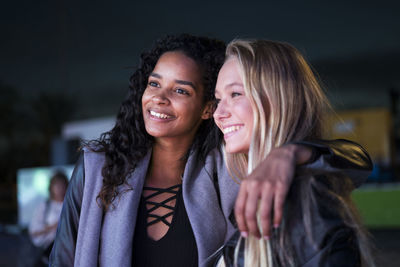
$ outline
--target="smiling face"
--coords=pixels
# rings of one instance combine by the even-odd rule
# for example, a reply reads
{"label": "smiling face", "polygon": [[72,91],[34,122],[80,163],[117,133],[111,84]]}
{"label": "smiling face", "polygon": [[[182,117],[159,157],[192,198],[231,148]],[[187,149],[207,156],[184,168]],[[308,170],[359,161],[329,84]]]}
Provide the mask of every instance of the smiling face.
{"label": "smiling face", "polygon": [[225,148],[228,153],[248,153],[250,145],[253,125],[253,112],[248,98],[246,97],[238,60],[235,58],[229,58],[222,67],[219,73],[217,82],[215,95],[217,100],[218,106],[214,113],[214,118],[217,125],[224,134]]}
{"label": "smiling face", "polygon": [[210,103],[204,104],[203,97],[204,90],[202,78],[202,72],[196,62],[182,53],[183,52],[165,52],[159,59],[154,69],[148,78],[148,83],[146,88],[142,97],[142,105],[144,122],[147,133],[156,138],[168,137],[184,139],[188,138],[192,140],[202,120],[210,118]]}

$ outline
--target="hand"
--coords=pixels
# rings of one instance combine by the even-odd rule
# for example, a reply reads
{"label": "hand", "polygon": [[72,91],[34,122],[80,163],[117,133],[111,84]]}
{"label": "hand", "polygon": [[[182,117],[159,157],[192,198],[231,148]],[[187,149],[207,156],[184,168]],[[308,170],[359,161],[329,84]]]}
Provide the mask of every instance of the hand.
{"label": "hand", "polygon": [[261,236],[257,222],[257,209],[259,213],[263,238],[269,239],[272,208],[274,213],[273,223],[274,227],[278,227],[282,219],[284,202],[293,179],[295,173],[296,165],[307,162],[312,157],[312,152],[311,148],[301,145],[289,144],[281,147],[272,149],[266,159],[260,163],[252,173],[241,182],[240,188],[235,207],[235,215],[238,227],[243,237],[247,237],[248,233],[260,238]]}
{"label": "hand", "polygon": [[33,232],[31,234],[32,237],[40,236],[41,235],[48,234],[48,233],[53,231],[57,229],[58,223],[57,221],[56,223],[55,223],[51,225],[46,226],[46,227],[39,231]]}
{"label": "hand", "polygon": [[58,222],[57,222],[53,224],[48,226],[47,228],[46,226],[46,230],[49,232],[56,230],[58,225]]}

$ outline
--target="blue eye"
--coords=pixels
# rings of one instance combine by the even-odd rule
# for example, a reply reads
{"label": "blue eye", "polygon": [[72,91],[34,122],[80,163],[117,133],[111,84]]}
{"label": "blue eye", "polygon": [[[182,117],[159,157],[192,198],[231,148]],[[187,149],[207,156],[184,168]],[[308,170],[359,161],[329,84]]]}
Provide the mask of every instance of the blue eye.
{"label": "blue eye", "polygon": [[175,92],[179,94],[182,94],[189,95],[189,92],[183,89],[179,88],[178,88],[174,90],[176,91]]}
{"label": "blue eye", "polygon": [[157,82],[151,81],[148,83],[149,86],[154,87],[159,87],[159,84]]}
{"label": "blue eye", "polygon": [[237,96],[241,96],[243,94],[236,92],[232,92],[231,95],[232,99],[233,98]]}

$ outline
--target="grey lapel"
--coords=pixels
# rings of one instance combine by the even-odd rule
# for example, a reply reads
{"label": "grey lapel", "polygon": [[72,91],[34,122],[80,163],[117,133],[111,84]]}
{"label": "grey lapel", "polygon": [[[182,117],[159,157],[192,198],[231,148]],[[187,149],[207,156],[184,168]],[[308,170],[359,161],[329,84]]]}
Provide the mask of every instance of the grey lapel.
{"label": "grey lapel", "polygon": [[218,203],[218,198],[212,178],[212,169],[206,169],[196,153],[191,153],[186,165],[183,180],[183,195],[185,206],[194,234],[198,248],[199,264],[201,266],[205,266],[205,260],[223,244],[226,232],[227,225],[222,211]]}
{"label": "grey lapel", "polygon": [[[151,149],[145,157],[141,160],[128,180],[128,183],[132,190],[130,190],[122,194],[115,204],[117,208],[109,212],[104,216],[100,255],[100,266],[131,266],[132,246],[134,232],[136,221],[138,207],[147,171],[151,156]],[[127,189],[126,185],[120,188],[123,190]]]}

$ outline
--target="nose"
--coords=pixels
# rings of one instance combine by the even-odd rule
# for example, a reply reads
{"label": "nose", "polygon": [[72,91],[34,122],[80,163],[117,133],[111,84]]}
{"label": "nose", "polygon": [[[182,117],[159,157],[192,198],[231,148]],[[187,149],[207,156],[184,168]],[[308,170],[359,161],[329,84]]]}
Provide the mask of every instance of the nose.
{"label": "nose", "polygon": [[222,100],[218,103],[213,115],[215,120],[217,121],[221,121],[226,118],[227,118],[231,115],[229,111],[229,109],[226,104],[225,101]]}
{"label": "nose", "polygon": [[155,93],[153,94],[152,99],[152,100],[154,103],[159,105],[168,104],[169,100],[166,94],[165,90],[161,89],[160,89]]}

